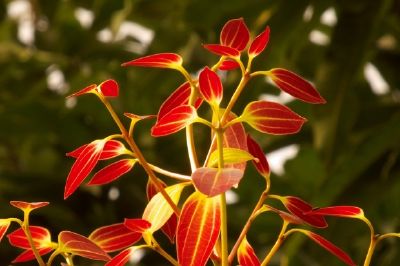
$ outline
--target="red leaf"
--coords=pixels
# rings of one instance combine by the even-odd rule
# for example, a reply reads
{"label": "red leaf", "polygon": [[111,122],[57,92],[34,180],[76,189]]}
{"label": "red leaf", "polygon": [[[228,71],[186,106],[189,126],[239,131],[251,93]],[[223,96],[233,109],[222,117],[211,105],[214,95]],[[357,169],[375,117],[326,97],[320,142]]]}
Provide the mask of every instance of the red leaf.
{"label": "red leaf", "polygon": [[140,248],[141,247],[131,247],[122,251],[117,255],[105,264],[105,266],[123,266],[128,262],[130,258],[136,250]]}
{"label": "red leaf", "polygon": [[317,104],[321,104],[326,103],[325,99],[321,97],[318,91],[309,82],[305,80],[301,77],[294,73],[285,69],[279,68],[274,68],[269,71],[269,75],[272,80],[280,89],[293,96],[303,101],[310,103]]}
{"label": "red leaf", "polygon": [[102,94],[106,97],[117,97],[119,94],[119,86],[117,82],[114,80],[110,79],[103,82],[98,86]]}
{"label": "red leaf", "polygon": [[[35,247],[40,248],[46,248],[51,246],[51,236],[50,232],[46,228],[39,226],[29,226],[29,229],[31,233],[33,242]],[[7,235],[10,244],[13,246],[25,249],[31,249],[31,247],[27,238],[22,228],[20,228]]]}
{"label": "red leaf", "polygon": [[172,53],[158,53],[160,54],[155,54],[139,58],[122,64],[122,66],[136,66],[147,67],[166,68],[170,68],[175,69],[182,64],[182,59],[179,55]]}
{"label": "red leaf", "polygon": [[252,127],[260,132],[277,135],[291,134],[296,133],[300,130],[306,119],[293,112],[292,110],[285,106],[274,102],[262,101],[255,101],[249,103],[245,108],[242,115],[242,120],[248,123]]}
{"label": "red leaf", "polygon": [[[35,260],[35,256],[32,250],[33,249],[28,249],[24,251],[13,260],[12,263],[18,263],[25,262],[33,260]],[[36,248],[36,249],[41,256],[42,256],[51,252],[54,249],[51,247],[46,247],[42,248]]]}
{"label": "red leaf", "polygon": [[248,51],[249,57],[254,57],[258,55],[262,52],[263,52],[266,47],[268,43],[270,34],[270,29],[268,25],[266,28],[266,29],[253,40]]}
{"label": "red leaf", "polygon": [[[161,229],[166,236],[170,239],[171,243],[174,243],[174,240],[176,232],[177,223],[178,219],[176,214],[174,212],[171,217],[168,220],[162,227]],[[148,179],[147,188],[146,186],[147,198],[149,202],[158,192],[157,188],[156,187],[151,180],[152,179]],[[159,181],[165,189],[166,185],[160,180]]]}
{"label": "red leaf", "polygon": [[117,179],[126,173],[130,171],[136,162],[136,159],[122,159],[111,164],[98,171],[88,183],[88,185],[101,185],[109,183]]}
{"label": "red leaf", "polygon": [[90,234],[88,238],[99,246],[103,250],[108,253],[117,251],[128,247],[134,244],[141,239],[143,233],[134,232],[126,227],[123,223],[119,223],[101,227],[95,230]]}
{"label": "red leaf", "polygon": [[326,216],[332,216],[348,218],[359,218],[364,216],[364,213],[362,209],[358,207],[354,206],[329,206],[331,207],[320,208],[314,209],[308,213],[307,214],[317,215]]}
{"label": "red leaf", "polygon": [[192,179],[195,186],[199,191],[208,196],[212,197],[227,191],[238,184],[243,176],[243,171],[233,168],[225,168],[221,170],[215,168],[203,167],[195,170],[192,175]]}
{"label": "red leaf", "polygon": [[312,226],[320,228],[324,228],[328,226],[326,221],[324,217],[322,216],[310,214],[310,211],[312,211],[313,207],[308,203],[297,197],[289,196],[285,196],[287,197],[279,197],[279,198],[285,206],[289,212],[298,217],[306,223]]}
{"label": "red leaf", "polygon": [[222,83],[218,75],[213,71],[207,67],[206,67],[200,72],[199,77],[199,88],[200,92],[205,99],[205,100],[211,104],[215,103],[215,104],[219,105],[222,99],[223,94],[223,90]]}
{"label": "red leaf", "polygon": [[233,60],[227,59],[228,60],[224,60],[219,67],[220,70],[224,70],[227,71],[235,69],[240,67],[239,63],[237,63],[237,62]]}
{"label": "red leaf", "polygon": [[259,160],[257,161],[253,160],[253,162],[257,170],[262,176],[266,178],[270,176],[270,170],[268,162],[266,157],[263,151],[257,142],[249,135],[247,135],[247,145],[249,153]]}
{"label": "red leaf", "polygon": [[246,237],[244,237],[238,249],[237,255],[240,266],[259,266],[260,262],[256,255],[254,250],[248,242]]}
{"label": "red leaf", "polygon": [[74,192],[93,169],[97,163],[103,150],[106,140],[95,140],[86,146],[80,154],[73,165],[67,178],[64,195],[64,200],[68,197]]}
{"label": "red leaf", "polygon": [[[127,151],[123,143],[119,141],[115,140],[108,140],[105,144],[102,152],[101,153],[99,160],[105,160],[113,158],[117,156],[122,155],[127,153]],[[77,158],[87,146],[89,144],[84,144],[76,149],[66,154],[66,155],[70,157]]]}
{"label": "red leaf", "polygon": [[63,251],[63,252],[72,253],[72,254],[94,260],[98,260],[107,261],[111,259],[108,254],[92,241],[85,237],[76,233],[68,231],[61,231],[58,237],[59,249]]}
{"label": "red leaf", "polygon": [[202,46],[209,51],[217,55],[223,56],[234,57],[239,57],[241,52],[236,49],[231,47],[218,44],[206,44]]}
{"label": "red leaf", "polygon": [[341,249],[326,239],[319,235],[310,231],[306,230],[299,230],[297,231],[301,232],[306,235],[315,242],[335,256],[348,265],[352,266],[356,265],[350,257]]}
{"label": "red leaf", "polygon": [[218,238],[221,223],[220,216],[220,211],[219,198],[217,197],[210,198],[198,192],[194,192],[187,200],[184,205],[178,222],[177,233],[177,252],[179,265],[184,266],[201,266],[205,265],[209,257]]}
{"label": "red leaf", "polygon": [[72,94],[68,96],[68,98],[70,97],[74,97],[81,96],[81,95],[95,92],[97,89],[97,85],[95,84],[91,84],[93,85],[90,85],[79,91]]}
{"label": "red leaf", "polygon": [[156,137],[172,134],[184,128],[193,122],[197,115],[194,107],[187,105],[183,105],[175,108],[158,120],[156,124],[152,127],[151,134]]}
{"label": "red leaf", "polygon": [[140,219],[136,218],[134,219],[125,219],[124,222],[124,226],[128,228],[130,231],[142,234],[145,231],[151,227],[151,223],[148,221],[144,219]]}
{"label": "red leaf", "polygon": [[[185,82],[180,86],[164,101],[159,110],[157,118],[159,120],[173,109],[179,106],[186,105],[190,104],[189,103],[189,99],[191,92],[190,82]],[[197,109],[201,104],[202,102],[202,98],[198,98],[195,103],[194,107]]]}
{"label": "red leaf", "polygon": [[11,205],[23,211],[28,211],[43,207],[48,205],[50,203],[48,202],[33,202],[15,201],[10,201],[10,205]]}
{"label": "red leaf", "polygon": [[1,241],[8,229],[10,224],[10,221],[7,219],[0,219],[0,243]]}
{"label": "red leaf", "polygon": [[244,50],[246,47],[250,37],[249,31],[245,23],[244,22],[243,18],[238,18],[240,19],[234,19],[230,20],[226,23],[221,31],[220,38],[220,43],[223,45],[231,47],[236,49],[240,51]]}

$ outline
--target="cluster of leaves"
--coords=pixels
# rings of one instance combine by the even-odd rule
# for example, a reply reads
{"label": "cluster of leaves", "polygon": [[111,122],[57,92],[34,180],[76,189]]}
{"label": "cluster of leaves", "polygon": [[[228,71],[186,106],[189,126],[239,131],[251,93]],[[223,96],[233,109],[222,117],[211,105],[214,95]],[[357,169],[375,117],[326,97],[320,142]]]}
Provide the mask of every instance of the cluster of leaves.
{"label": "cluster of leaves", "polygon": [[[302,101],[314,104],[322,104],[326,102],[314,87],[301,77],[286,69],[276,68],[264,71],[252,71],[252,62],[267,47],[270,31],[269,26],[252,40],[244,19],[234,19],[227,22],[221,30],[219,44],[205,44],[204,48],[219,56],[218,62],[211,67],[205,66],[194,79],[183,66],[183,60],[179,55],[172,53],[156,54],[132,60],[122,65],[174,69],[183,74],[185,81],[162,104],[157,115],[140,116],[135,114],[124,113],[130,120],[130,127],[126,128],[114,110],[108,99],[119,95],[119,86],[115,80],[106,80],[98,85],[93,84],[71,95],[77,97],[86,94],[95,94],[108,110],[119,129],[120,133],[92,141],[67,154],[76,159],[65,182],[64,199],[72,195],[93,171],[100,160],[109,160],[120,156],[124,157],[109,164],[95,173],[87,185],[103,185],[112,182],[131,170],[136,163],[140,164],[148,175],[147,194],[149,201],[141,218],[126,218],[123,222],[98,228],[87,237],[68,231],[62,231],[58,236],[58,242],[52,242],[50,232],[44,227],[29,225],[29,215],[32,210],[48,204],[44,202],[33,203],[19,202],[10,203],[24,212],[24,219],[10,218],[0,220],[0,239],[4,236],[11,222],[17,222],[21,227],[8,235],[10,244],[25,250],[13,262],[21,262],[36,259],[41,266],[50,266],[57,255],[63,256],[67,265],[73,265],[73,256],[79,256],[94,260],[105,260],[107,266],[125,265],[136,250],[143,248],[149,248],[159,253],[173,265],[205,265],[210,258],[215,264],[231,265],[235,259],[243,266],[267,265],[286,238],[291,234],[297,232],[305,235],[348,265],[357,265],[344,251],[320,235],[299,226],[306,225],[317,228],[327,228],[326,216],[331,216],[360,219],[370,227],[371,239],[364,265],[369,265],[376,245],[379,241],[388,237],[400,237],[395,232],[376,236],[373,227],[360,208],[353,206],[336,206],[317,208],[297,197],[273,195],[269,194],[271,183],[269,166],[263,151],[254,138],[245,131],[244,124],[262,133],[277,135],[295,134],[307,120],[283,104],[261,100],[248,103],[239,116],[233,113],[232,109],[250,79],[258,76],[267,77],[281,90]],[[148,162],[135,142],[133,135],[136,124],[139,120],[156,118],[150,134],[155,137],[166,136],[185,129],[189,160],[192,171],[190,176],[168,171]],[[237,187],[244,176],[248,160],[252,161],[259,174],[264,178],[265,188],[231,250],[228,246],[227,235],[226,191]],[[272,249],[260,260],[245,236],[255,218],[265,212],[278,214],[283,220],[282,228]],[[193,128],[195,122],[211,129],[210,148],[205,160],[200,164],[196,151]],[[231,71],[239,69],[242,78],[225,106],[221,106],[225,95],[219,71]],[[176,247],[176,259],[161,247],[154,233],[161,229]],[[287,210],[278,209],[265,203],[266,199],[279,200]],[[199,108],[207,102],[212,118],[201,117]],[[157,175],[173,178],[177,183],[167,186]],[[181,199],[182,191],[191,187],[193,191],[188,198]],[[52,252],[46,264],[43,260],[42,255]],[[247,55],[246,65],[241,58],[243,54]],[[112,257],[107,253],[120,252]],[[135,244],[142,239],[144,244]]]}

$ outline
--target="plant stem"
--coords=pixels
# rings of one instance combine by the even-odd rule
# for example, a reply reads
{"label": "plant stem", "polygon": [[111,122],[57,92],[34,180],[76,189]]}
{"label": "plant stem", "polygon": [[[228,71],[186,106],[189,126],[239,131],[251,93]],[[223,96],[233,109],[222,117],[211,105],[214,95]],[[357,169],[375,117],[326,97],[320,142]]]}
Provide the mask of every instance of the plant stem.
{"label": "plant stem", "polygon": [[270,261],[282,244],[285,239],[285,234],[287,227],[289,224],[288,222],[284,221],[283,220],[283,224],[281,230],[275,243],[261,264],[261,266],[267,266]]}
{"label": "plant stem", "polygon": [[177,173],[166,170],[149,163],[149,167],[154,171],[158,173],[172,178],[177,179],[181,181],[190,181],[191,179],[191,177],[190,176]]}
{"label": "plant stem", "polygon": [[362,220],[367,224],[370,230],[370,243],[365,260],[363,265],[365,266],[369,266],[377,243],[377,237],[375,234],[374,228],[371,222],[364,216],[361,218],[360,219]]}
{"label": "plant stem", "polygon": [[269,186],[267,186],[267,187],[263,192],[260,197],[252,212],[242,230],[231,251],[229,255],[228,260],[230,264],[232,263],[234,258],[241,243],[244,238],[249,230],[252,223],[256,217],[257,215],[257,211],[262,207],[265,200],[266,199],[269,188]]}
{"label": "plant stem", "polygon": [[179,266],[179,263],[163,249],[159,244],[153,236],[152,239],[152,243],[151,248],[155,251],[161,255],[166,259],[173,265],[175,266]]}
{"label": "plant stem", "polygon": [[135,154],[139,162],[142,166],[149,177],[155,185],[158,191],[160,192],[176,214],[179,216],[180,211],[176,205],[169,196],[166,192],[162,184],[158,180],[158,179],[144,157],[141,151],[133,139],[129,137],[129,134],[111,105],[105,97],[100,94],[97,94],[100,99],[107,109],[120,130],[123,136],[123,137],[130,147]]}
{"label": "plant stem", "polygon": [[60,254],[57,249],[50,255],[50,256],[47,262],[47,266],[51,266],[56,256]]}
{"label": "plant stem", "polygon": [[32,235],[30,231],[29,224],[29,218],[30,210],[24,210],[24,220],[22,226],[22,228],[26,236],[30,246],[31,246],[33,253],[37,261],[40,266],[46,266],[46,265],[36,248],[33,241]]}

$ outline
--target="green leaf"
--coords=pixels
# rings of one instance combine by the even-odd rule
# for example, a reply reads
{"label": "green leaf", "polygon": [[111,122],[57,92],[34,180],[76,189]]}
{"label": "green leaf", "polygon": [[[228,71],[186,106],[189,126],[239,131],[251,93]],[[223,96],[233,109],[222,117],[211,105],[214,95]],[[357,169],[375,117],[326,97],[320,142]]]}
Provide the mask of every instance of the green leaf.
{"label": "green leaf", "polygon": [[[251,154],[244,150],[235,148],[224,148],[223,151],[224,163],[230,164],[247,162],[248,161],[256,159],[251,155]],[[218,165],[219,155],[218,150],[214,150],[216,151],[213,151],[209,159],[207,166],[210,167],[215,167]]]}

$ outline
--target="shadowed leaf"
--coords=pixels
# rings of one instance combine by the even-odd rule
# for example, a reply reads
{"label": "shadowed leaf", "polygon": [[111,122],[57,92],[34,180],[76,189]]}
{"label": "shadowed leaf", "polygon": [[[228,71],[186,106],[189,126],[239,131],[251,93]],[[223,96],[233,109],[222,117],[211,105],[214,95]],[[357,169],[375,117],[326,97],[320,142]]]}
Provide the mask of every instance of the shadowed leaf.
{"label": "shadowed leaf", "polygon": [[[31,250],[33,249],[27,249],[17,256],[12,262],[13,263],[18,263],[30,261],[36,259],[33,251]],[[51,252],[54,249],[51,247],[45,247],[41,248],[36,248],[36,249],[41,256],[45,255]]]}
{"label": "shadowed leaf", "polygon": [[358,207],[354,206],[329,206],[331,207],[318,208],[313,210],[308,213],[314,215],[328,216],[332,216],[348,218],[357,218],[364,217],[364,213],[362,209]]}

